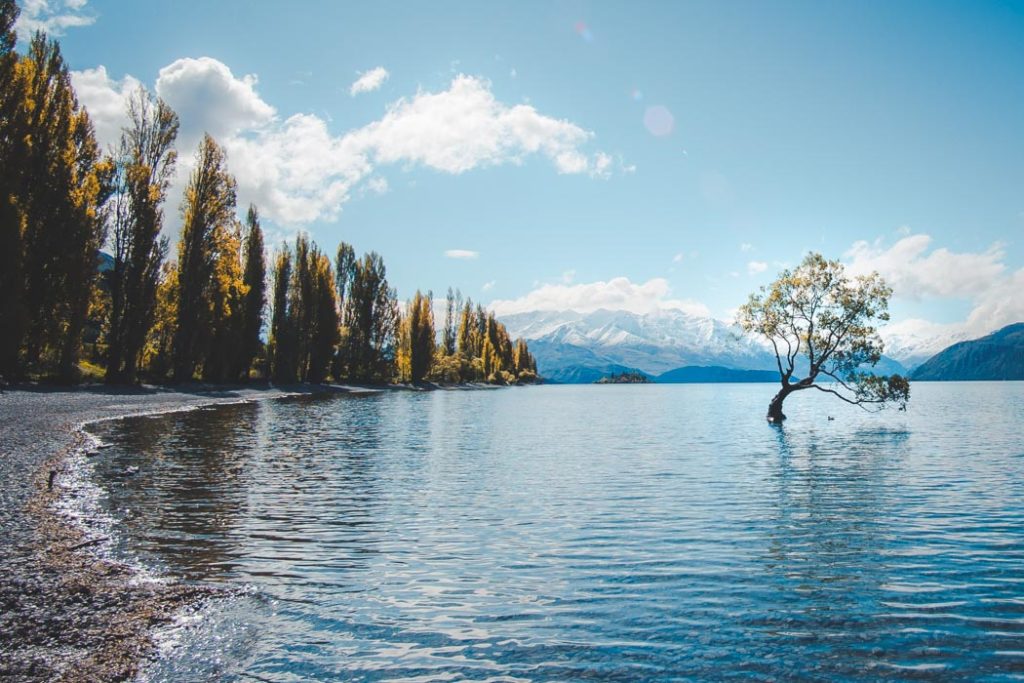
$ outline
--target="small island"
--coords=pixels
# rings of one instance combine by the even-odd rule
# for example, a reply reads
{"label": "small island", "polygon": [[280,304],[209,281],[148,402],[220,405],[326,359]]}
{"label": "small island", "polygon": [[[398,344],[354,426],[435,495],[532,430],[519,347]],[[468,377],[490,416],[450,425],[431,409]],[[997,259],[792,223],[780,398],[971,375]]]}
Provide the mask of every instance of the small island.
{"label": "small island", "polygon": [[651,379],[646,375],[638,371],[628,371],[630,372],[615,373],[601,378],[593,383],[597,384],[644,384],[651,383]]}

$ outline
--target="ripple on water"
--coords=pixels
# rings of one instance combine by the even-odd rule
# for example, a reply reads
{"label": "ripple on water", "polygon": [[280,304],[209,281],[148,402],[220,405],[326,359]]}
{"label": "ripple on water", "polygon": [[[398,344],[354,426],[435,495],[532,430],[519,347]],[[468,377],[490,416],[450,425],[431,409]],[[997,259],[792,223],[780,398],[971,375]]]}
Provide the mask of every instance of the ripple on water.
{"label": "ripple on water", "polygon": [[1019,467],[1024,438],[1014,424],[1024,407],[1024,384],[918,385],[910,412],[872,415],[830,404],[826,414],[814,400],[795,401],[783,431],[762,423],[766,386],[545,387],[488,392],[387,393],[357,397],[297,398],[101,424],[96,435],[113,446],[86,464],[100,489],[98,504],[117,525],[116,548],[157,570],[193,580],[253,588],[191,614],[167,642],[170,653],[151,674],[154,679],[253,678],[264,680],[601,680],[923,678],[992,679],[1024,675],[1024,475]]}

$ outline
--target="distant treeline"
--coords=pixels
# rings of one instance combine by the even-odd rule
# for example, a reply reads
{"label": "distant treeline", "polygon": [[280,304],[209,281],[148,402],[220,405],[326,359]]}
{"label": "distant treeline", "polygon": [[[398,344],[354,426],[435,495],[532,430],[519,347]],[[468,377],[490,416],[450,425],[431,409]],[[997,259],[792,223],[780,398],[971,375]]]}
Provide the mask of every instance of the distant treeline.
{"label": "distant treeline", "polygon": [[[183,221],[175,260],[169,260],[163,207],[177,161],[178,116],[166,104],[140,87],[129,99],[128,124],[110,155],[101,153],[88,113],[79,105],[58,43],[37,32],[24,56],[16,52],[14,26],[18,10],[13,0],[0,0],[0,373],[7,378],[47,377],[76,382],[84,370],[118,384],[141,380],[236,382],[255,376],[282,382],[340,380],[367,382],[420,381],[511,383],[536,380],[536,364],[523,340],[513,341],[495,317],[449,289],[439,344],[431,294],[417,294],[403,309],[387,279],[383,260],[374,252],[357,259],[350,244],[339,245],[333,262],[304,233],[274,253],[269,274],[258,210],[250,205],[244,225],[237,218],[236,187],[223,150],[208,134],[201,142],[180,208]],[[111,255],[97,263],[104,246]]]}

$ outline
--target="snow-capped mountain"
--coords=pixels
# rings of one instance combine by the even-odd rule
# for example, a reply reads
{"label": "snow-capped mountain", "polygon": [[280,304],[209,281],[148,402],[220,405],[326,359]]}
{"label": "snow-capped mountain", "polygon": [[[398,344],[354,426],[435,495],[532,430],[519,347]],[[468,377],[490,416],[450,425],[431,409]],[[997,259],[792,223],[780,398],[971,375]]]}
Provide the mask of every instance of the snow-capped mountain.
{"label": "snow-capped mountain", "polygon": [[529,341],[542,375],[552,378],[564,373],[567,368],[583,367],[601,370],[605,367],[636,369],[655,376],[683,366],[722,366],[731,368],[761,370],[775,367],[774,356],[766,345],[721,321],[672,309],[643,314],[620,311],[599,310],[591,313],[539,311],[503,316],[502,320],[512,336],[519,336]]}
{"label": "snow-capped mountain", "polygon": [[886,355],[898,361],[910,370],[952,345],[980,335],[971,335],[955,326],[913,325],[913,320],[906,323],[900,323],[888,326],[879,331],[883,341]]}
{"label": "snow-capped mountain", "polygon": [[[509,315],[500,317],[512,336],[526,338],[537,360],[540,374],[554,381],[587,382],[615,372],[638,370],[653,376],[687,366],[714,366],[742,370],[774,370],[776,366],[774,354],[766,342],[754,336],[745,334],[737,327],[713,318],[670,309],[643,314],[603,309],[588,313],[569,311],[535,311]],[[947,335],[927,334],[899,326],[882,331],[887,353],[874,369],[884,374],[904,373],[959,339]]]}

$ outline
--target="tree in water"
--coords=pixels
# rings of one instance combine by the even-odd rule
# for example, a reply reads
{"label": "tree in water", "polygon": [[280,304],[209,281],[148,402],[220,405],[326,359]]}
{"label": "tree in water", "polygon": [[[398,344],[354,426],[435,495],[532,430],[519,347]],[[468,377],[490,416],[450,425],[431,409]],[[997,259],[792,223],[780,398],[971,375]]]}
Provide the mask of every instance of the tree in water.
{"label": "tree in water", "polygon": [[167,239],[160,236],[163,225],[162,205],[173,176],[177,153],[173,148],[179,125],[177,116],[163,100],[155,100],[141,85],[128,102],[129,126],[123,130],[115,155],[114,193],[108,203],[107,212],[113,267],[106,274],[110,295],[110,302],[106,333],[107,348],[106,381],[116,383],[135,383],[148,330],[153,322],[161,265],[167,252]]}
{"label": "tree in water", "polygon": [[214,302],[215,283],[219,294],[231,295],[226,291],[232,284],[228,282],[215,282],[215,277],[229,275],[220,250],[233,244],[233,235],[227,233],[235,229],[236,183],[226,169],[226,159],[223,149],[207,134],[201,143],[196,156],[196,164],[186,189],[182,207],[183,224],[178,253],[178,298],[174,350],[174,376],[177,381],[191,381],[197,367],[205,360],[213,330],[221,331],[220,321],[214,321],[214,316],[224,314],[230,303],[225,296]]}
{"label": "tree in water", "polygon": [[[889,319],[887,308],[892,291],[876,272],[868,276],[848,277],[841,262],[825,260],[820,254],[811,253],[795,269],[783,271],[775,281],[755,294],[740,308],[737,320],[742,329],[765,336],[774,348],[782,387],[769,404],[767,419],[775,424],[784,421],[783,403],[791,393],[809,389],[834,395],[846,402],[867,409],[881,409],[892,404],[904,410],[909,399],[910,388],[908,380],[900,375],[877,376],[862,370],[874,366],[882,357],[883,343],[872,323]],[[801,380],[794,380],[798,359],[807,364],[800,367]]]}

